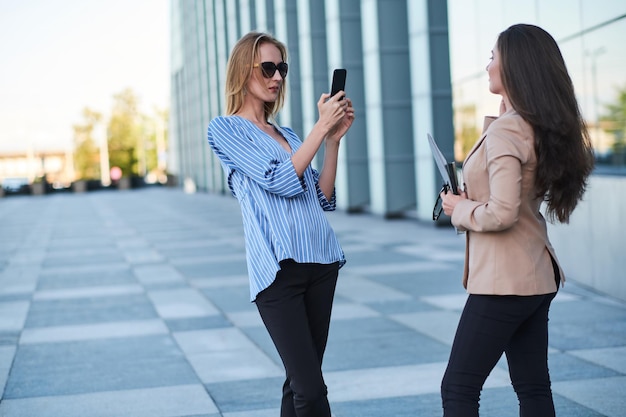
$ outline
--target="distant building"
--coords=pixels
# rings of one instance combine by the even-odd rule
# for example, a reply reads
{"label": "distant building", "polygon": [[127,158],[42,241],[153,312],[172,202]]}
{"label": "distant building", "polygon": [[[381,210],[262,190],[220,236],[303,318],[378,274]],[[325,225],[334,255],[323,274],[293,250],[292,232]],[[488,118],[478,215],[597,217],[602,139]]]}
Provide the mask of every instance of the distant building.
{"label": "distant building", "polygon": [[69,187],[74,178],[73,161],[72,152],[47,150],[45,151],[9,152],[0,153],[0,183],[6,178],[27,178],[30,183],[39,178],[45,177],[48,183],[54,186],[61,188]]}

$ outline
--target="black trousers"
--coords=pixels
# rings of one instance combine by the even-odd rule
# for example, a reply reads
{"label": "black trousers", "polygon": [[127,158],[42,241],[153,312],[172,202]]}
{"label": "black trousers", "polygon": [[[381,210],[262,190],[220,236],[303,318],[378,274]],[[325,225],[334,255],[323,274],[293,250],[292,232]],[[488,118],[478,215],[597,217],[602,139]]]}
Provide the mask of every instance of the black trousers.
{"label": "black trousers", "polygon": [[550,304],[556,293],[526,297],[513,296],[469,295],[457,329],[447,368],[442,381],[441,392],[445,417],[479,417],[479,398],[484,383],[504,351],[507,359],[511,380],[519,400],[520,408],[520,417],[553,417],[555,413],[552,396],[547,360],[548,338],[548,312]]}
{"label": "black trousers", "polygon": [[282,360],[286,373],[281,406],[281,417],[330,417],[331,413],[327,397],[327,389],[322,374],[322,361],[328,337],[332,306],[338,274],[339,263],[325,265],[319,264],[300,264],[289,260],[281,262],[281,269],[277,274],[275,281],[267,288],[257,295],[256,304],[262,319]]}

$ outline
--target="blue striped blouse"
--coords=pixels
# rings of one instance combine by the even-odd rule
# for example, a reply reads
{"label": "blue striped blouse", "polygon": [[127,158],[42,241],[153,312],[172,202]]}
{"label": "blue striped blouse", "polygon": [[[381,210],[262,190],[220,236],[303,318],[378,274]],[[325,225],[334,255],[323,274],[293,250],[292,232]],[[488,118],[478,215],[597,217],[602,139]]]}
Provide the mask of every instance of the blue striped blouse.
{"label": "blue striped blouse", "polygon": [[[291,161],[291,155],[279,143],[248,120],[237,116],[220,116],[211,121],[208,128],[208,142],[219,159],[228,177],[228,185],[232,193],[238,200],[242,210],[248,272],[250,281],[250,297],[253,302],[259,293],[273,282],[280,267],[279,262],[286,259],[292,259],[300,263],[315,263],[328,264],[339,261],[342,267],[346,259],[336,236],[323,212],[335,210],[335,192],[328,201],[318,185],[319,173],[309,165],[300,179]],[[285,138],[294,152],[300,147],[301,141],[292,129],[280,127],[279,131]]]}

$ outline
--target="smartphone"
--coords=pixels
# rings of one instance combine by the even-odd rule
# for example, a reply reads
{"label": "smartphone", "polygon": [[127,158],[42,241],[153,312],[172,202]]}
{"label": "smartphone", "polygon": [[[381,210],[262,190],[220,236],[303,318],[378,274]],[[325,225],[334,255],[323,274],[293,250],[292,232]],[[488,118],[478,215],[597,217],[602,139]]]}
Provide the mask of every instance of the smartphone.
{"label": "smartphone", "polygon": [[345,87],[347,71],[346,69],[335,69],[333,73],[332,83],[331,88],[331,97],[335,95],[338,92],[344,90],[345,92]]}

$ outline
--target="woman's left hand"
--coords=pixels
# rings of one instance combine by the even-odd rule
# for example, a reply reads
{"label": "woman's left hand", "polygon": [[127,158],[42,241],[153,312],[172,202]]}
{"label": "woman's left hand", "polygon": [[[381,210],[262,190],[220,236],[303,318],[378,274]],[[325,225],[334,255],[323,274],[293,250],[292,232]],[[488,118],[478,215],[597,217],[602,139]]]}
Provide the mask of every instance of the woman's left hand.
{"label": "woman's left hand", "polygon": [[462,190],[459,195],[454,194],[449,191],[440,192],[440,196],[442,200],[442,206],[443,210],[446,215],[451,216],[458,202],[462,200],[467,199],[467,194]]}
{"label": "woman's left hand", "polygon": [[350,128],[353,122],[355,117],[351,99],[346,97],[342,100],[337,102],[344,107],[345,112],[342,118],[333,129],[329,132],[327,136],[327,140],[333,141],[338,143]]}

